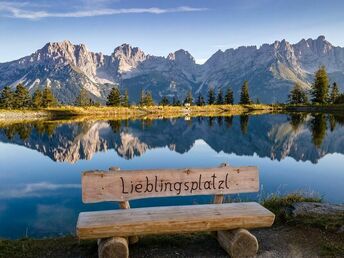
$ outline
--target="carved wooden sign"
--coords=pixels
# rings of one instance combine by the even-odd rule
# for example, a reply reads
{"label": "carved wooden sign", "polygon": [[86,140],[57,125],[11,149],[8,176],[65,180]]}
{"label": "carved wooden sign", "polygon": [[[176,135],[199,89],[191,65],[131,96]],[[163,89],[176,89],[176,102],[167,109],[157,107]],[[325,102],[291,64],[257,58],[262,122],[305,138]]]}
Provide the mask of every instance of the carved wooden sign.
{"label": "carved wooden sign", "polygon": [[257,168],[250,166],[233,168],[235,167],[223,166],[225,167],[213,168],[181,169],[147,170],[132,170],[111,172],[95,171],[84,172],[82,178],[82,198],[84,203],[93,203],[107,201],[125,201],[129,200],[153,197],[176,196],[199,195],[222,194],[227,194],[251,192],[255,192],[259,191],[259,177]]}

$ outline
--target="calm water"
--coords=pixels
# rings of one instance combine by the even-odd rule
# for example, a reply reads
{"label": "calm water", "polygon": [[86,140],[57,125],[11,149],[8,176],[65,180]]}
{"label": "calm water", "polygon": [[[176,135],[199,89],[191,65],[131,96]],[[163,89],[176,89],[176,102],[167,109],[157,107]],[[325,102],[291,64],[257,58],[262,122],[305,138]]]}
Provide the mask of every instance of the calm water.
{"label": "calm water", "polygon": [[[299,190],[317,192],[330,202],[343,203],[344,196],[344,116],[324,114],[295,115],[273,115],[180,119],[109,121],[58,124],[52,122],[14,125],[0,128],[0,237],[15,238],[26,236],[38,237],[74,233],[77,216],[80,211],[117,208],[116,203],[95,204],[83,205],[81,201],[80,176],[82,171],[93,169],[107,169],[113,165],[124,169],[163,168],[212,167],[227,162],[234,166],[251,165],[258,166],[260,171],[261,193],[231,197],[243,199],[255,199],[277,192],[282,194]],[[133,207],[161,205],[201,203],[209,202],[211,197],[179,197],[141,200],[132,202]]]}

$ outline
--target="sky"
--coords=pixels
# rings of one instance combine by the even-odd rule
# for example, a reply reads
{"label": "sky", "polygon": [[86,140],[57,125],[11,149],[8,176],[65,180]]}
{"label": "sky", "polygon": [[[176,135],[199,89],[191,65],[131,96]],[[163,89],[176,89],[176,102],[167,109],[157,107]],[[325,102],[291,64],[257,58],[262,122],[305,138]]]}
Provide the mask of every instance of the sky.
{"label": "sky", "polygon": [[28,55],[43,47],[48,42],[68,40],[75,44],[84,43],[89,50],[106,54],[111,54],[116,47],[124,43],[139,47],[147,54],[166,56],[170,53],[180,49],[188,50],[194,57],[198,63],[202,63],[219,49],[235,48],[244,45],[254,45],[258,47],[264,43],[272,43],[276,40],[285,39],[293,44],[304,38],[316,38],[320,35],[324,35],[329,42],[336,46],[344,46],[344,0],[287,0],[183,0],[54,0],[0,0],[0,62],[11,61]]}

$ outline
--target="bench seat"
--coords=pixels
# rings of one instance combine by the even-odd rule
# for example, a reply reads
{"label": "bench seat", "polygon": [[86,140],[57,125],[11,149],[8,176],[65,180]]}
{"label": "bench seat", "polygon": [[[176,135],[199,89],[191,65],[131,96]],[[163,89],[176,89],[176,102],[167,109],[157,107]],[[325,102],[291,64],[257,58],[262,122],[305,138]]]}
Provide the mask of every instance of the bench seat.
{"label": "bench seat", "polygon": [[275,215],[271,212],[259,204],[254,202],[249,202],[245,203],[235,203],[213,204],[178,206],[156,207],[127,209],[87,212],[80,212],[77,224],[77,236],[81,239],[92,239],[112,237],[124,237],[138,235],[181,233],[226,230],[240,228],[251,228],[270,227],[273,223]]}

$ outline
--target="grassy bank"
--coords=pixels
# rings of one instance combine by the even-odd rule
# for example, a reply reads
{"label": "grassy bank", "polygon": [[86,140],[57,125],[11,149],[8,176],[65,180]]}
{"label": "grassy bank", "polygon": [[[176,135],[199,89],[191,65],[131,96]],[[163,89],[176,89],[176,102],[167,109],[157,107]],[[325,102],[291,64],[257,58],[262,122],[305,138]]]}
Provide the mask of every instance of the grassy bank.
{"label": "grassy bank", "polygon": [[280,106],[268,105],[253,105],[219,105],[197,106],[183,107],[185,106],[157,106],[143,107],[139,106],[125,107],[107,107],[103,106],[99,107],[85,107],[65,106],[34,110],[0,110],[0,121],[7,120],[31,120],[54,119],[68,118],[105,119],[110,118],[129,119],[145,117],[154,119],[163,117],[166,118],[172,118],[190,116],[190,117],[199,116],[237,115],[249,113],[250,114],[257,114],[268,113],[281,110]]}
{"label": "grassy bank", "polygon": [[[272,228],[251,230],[257,238],[260,246],[258,257],[293,257],[298,254],[301,257],[343,257],[344,253],[344,249],[342,244],[344,240],[344,234],[340,234],[325,230],[322,224],[321,225],[305,223],[301,221],[292,221],[288,214],[288,209],[294,202],[321,202],[321,198],[310,196],[306,196],[298,194],[292,194],[285,196],[280,196],[272,195],[261,203],[276,214],[276,222]],[[146,236],[141,238],[138,243],[130,247],[130,257],[227,257],[226,253],[221,249],[216,240],[210,233],[197,233],[193,234]],[[71,235],[65,237],[42,239],[32,239],[26,238],[18,240],[0,240],[0,257],[97,257],[97,242],[92,240],[80,241]]]}
{"label": "grassy bank", "polygon": [[344,111],[344,104],[306,104],[302,105],[285,105],[284,108],[286,111],[301,112],[333,112]]}

